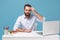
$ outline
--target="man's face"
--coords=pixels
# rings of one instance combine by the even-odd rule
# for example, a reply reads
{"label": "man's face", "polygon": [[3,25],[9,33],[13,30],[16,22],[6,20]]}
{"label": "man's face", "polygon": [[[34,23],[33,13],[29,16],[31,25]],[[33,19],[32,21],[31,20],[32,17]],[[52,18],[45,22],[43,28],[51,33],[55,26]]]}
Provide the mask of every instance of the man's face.
{"label": "man's face", "polygon": [[26,6],[24,10],[25,16],[30,16],[31,12],[31,7]]}

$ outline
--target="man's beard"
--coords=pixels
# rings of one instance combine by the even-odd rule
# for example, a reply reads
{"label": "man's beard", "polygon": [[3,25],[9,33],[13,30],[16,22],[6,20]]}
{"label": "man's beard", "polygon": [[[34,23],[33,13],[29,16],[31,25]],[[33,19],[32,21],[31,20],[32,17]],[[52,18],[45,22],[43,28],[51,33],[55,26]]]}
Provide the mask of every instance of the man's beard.
{"label": "man's beard", "polygon": [[26,17],[30,17],[31,13],[27,14],[24,12],[24,13]]}

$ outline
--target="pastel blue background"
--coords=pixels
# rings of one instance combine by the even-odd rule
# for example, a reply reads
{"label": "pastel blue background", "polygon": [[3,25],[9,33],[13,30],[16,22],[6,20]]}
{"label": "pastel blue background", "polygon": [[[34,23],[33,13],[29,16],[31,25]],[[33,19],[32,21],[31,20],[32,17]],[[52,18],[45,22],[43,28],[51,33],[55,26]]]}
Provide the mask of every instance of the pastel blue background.
{"label": "pastel blue background", "polygon": [[[2,36],[4,31],[3,27],[4,28],[5,26],[9,26],[9,30],[12,30],[14,24],[18,16],[22,15],[24,12],[23,8],[26,3],[27,5],[27,3],[32,5],[40,14],[46,17],[46,20],[49,20],[47,21],[52,20],[60,20],[60,0],[0,0],[0,40],[2,40]],[[41,24],[43,23],[37,23],[39,24],[37,28],[37,30],[42,30],[42,25]]]}

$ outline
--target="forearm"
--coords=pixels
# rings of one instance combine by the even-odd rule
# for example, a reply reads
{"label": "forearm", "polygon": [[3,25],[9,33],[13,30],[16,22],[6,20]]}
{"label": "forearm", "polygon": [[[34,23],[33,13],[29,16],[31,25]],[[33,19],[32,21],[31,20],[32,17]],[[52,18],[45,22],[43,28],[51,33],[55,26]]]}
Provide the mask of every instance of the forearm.
{"label": "forearm", "polygon": [[37,16],[39,20],[43,20],[43,16],[39,14],[35,9],[34,11],[33,11],[36,16]]}
{"label": "forearm", "polygon": [[16,29],[17,32],[31,32],[31,30],[25,29],[27,30],[23,29]]}
{"label": "forearm", "polygon": [[25,32],[25,30],[23,29],[16,29],[17,32]]}

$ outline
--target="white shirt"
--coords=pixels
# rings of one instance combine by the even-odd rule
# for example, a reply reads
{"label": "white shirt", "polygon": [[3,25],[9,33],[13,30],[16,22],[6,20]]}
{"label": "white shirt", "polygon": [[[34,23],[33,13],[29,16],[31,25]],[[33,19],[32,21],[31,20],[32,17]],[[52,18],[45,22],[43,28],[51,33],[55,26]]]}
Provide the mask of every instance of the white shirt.
{"label": "white shirt", "polygon": [[25,16],[26,15],[21,15],[23,16],[19,16],[14,26],[13,30],[16,30],[18,28],[26,29],[35,30],[35,28],[36,24],[35,26],[36,21],[40,21],[36,16],[32,15],[31,16],[28,20]]}

